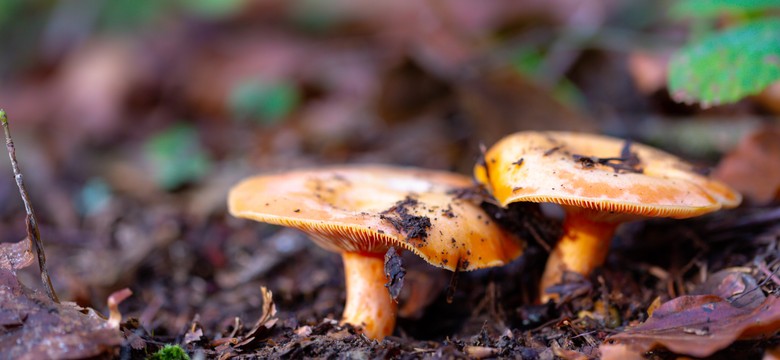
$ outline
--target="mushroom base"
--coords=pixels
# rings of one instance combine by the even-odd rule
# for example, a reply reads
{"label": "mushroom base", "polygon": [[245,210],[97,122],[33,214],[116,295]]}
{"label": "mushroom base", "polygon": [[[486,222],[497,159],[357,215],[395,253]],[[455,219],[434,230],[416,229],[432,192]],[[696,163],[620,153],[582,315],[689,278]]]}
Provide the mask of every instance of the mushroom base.
{"label": "mushroom base", "polygon": [[564,273],[568,271],[575,272],[587,276],[597,267],[603,264],[609,249],[612,237],[619,222],[607,222],[594,220],[585,213],[569,213],[563,225],[564,235],[558,242],[549,256],[540,286],[541,302],[546,302],[551,299],[557,300],[557,294],[546,294],[546,289],[562,282]]}
{"label": "mushroom base", "polygon": [[374,254],[350,253],[342,253],[346,282],[346,288],[347,292],[345,309],[342,318],[342,323],[349,323],[360,328],[367,337],[374,339],[381,340],[386,336],[392,334],[396,322],[397,305],[391,298],[388,291],[385,287],[386,279],[384,272],[384,259],[382,255]]}

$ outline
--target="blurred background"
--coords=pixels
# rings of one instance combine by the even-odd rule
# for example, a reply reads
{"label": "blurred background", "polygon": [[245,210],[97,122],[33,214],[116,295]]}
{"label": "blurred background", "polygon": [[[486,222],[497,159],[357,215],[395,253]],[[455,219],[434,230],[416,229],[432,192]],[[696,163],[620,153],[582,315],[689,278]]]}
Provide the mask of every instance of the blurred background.
{"label": "blurred background", "polygon": [[[355,0],[149,0],[77,1],[9,0],[0,2],[0,107],[8,112],[22,170],[40,220],[55,284],[61,297],[101,309],[109,292],[129,285],[136,293],[130,310],[149,329],[172,333],[187,325],[197,311],[205,324],[219,325],[261,301],[255,282],[270,283],[285,309],[294,308],[295,301],[335,298],[308,311],[312,319],[338,311],[339,295],[327,291],[341,282],[332,275],[339,258],[312,248],[303,236],[229,218],[224,212],[227,187],[249,174],[325,164],[379,162],[451,170],[469,174],[483,144],[488,145],[516,130],[541,129],[602,132],[653,144],[710,167],[744,135],[772,118],[779,102],[759,96],[705,109],[673,101],[666,86],[668,58],[702,28],[669,12],[672,1],[582,0],[475,1],[445,0],[371,2]],[[25,237],[23,210],[7,160],[1,162],[6,181],[0,182],[0,240],[17,241]],[[306,253],[325,265],[303,278],[285,270],[292,258]],[[30,287],[38,283],[35,271],[27,268],[23,280]]]}

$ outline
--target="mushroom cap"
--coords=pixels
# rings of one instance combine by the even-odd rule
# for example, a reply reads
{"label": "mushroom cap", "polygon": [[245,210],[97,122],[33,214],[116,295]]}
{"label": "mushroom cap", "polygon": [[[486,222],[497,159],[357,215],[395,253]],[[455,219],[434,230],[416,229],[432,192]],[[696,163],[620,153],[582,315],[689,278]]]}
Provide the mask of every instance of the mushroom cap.
{"label": "mushroom cap", "polygon": [[523,243],[501,228],[476,203],[458,197],[457,193],[464,188],[474,187],[472,181],[466,176],[437,171],[373,165],[313,169],[250,177],[231,188],[228,201],[229,212],[235,216],[298,229],[308,233],[317,244],[328,250],[339,252],[385,253],[390,246],[409,250],[435,266],[451,270],[470,270],[503,265],[522,254]]}
{"label": "mushroom cap", "polygon": [[593,134],[562,132],[543,132],[527,131],[507,136],[490,148],[484,155],[484,162],[477,165],[474,170],[477,181],[485,185],[502,205],[523,201],[556,203],[573,208],[581,208],[597,212],[607,212],[618,218],[628,216],[688,218],[725,208],[736,207],[741,201],[741,195],[722,183],[697,173],[692,165],[670,154],[642,144],[632,143],[628,149],[638,157],[638,163],[622,162],[618,160],[607,161],[608,165],[591,160],[596,159],[620,158],[626,144],[625,140]]}

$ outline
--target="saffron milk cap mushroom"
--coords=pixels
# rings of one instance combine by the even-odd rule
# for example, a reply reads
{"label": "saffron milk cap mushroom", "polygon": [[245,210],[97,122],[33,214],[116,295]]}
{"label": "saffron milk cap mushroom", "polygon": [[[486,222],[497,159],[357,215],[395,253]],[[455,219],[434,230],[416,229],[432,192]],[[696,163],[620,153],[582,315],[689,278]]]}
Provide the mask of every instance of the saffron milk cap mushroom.
{"label": "saffron milk cap mushroom", "polygon": [[503,265],[522,254],[523,242],[501,229],[478,205],[457,196],[458,190],[472,186],[472,180],[465,176],[439,171],[376,165],[363,165],[300,170],[248,178],[231,189],[228,201],[229,211],[234,216],[298,229],[307,233],[315,243],[328,250],[341,253],[345,269],[347,296],[342,321],[360,328],[370,338],[381,339],[393,332],[396,315],[396,305],[385,288],[384,255],[390,247],[410,251],[434,266],[455,271],[464,271]]}
{"label": "saffron milk cap mushroom", "polygon": [[542,301],[553,298],[545,293],[545,289],[560,282],[565,271],[571,271],[586,275],[605,261],[611,239],[616,228],[621,222],[651,217],[686,218],[698,216],[724,208],[736,207],[741,201],[741,195],[720,182],[698,173],[692,165],[672,155],[648,146],[610,137],[584,133],[527,131],[507,136],[486,151],[484,158],[475,168],[475,178],[485,186],[502,206],[517,202],[556,203],[565,209],[564,234],[551,253],[541,282]]}

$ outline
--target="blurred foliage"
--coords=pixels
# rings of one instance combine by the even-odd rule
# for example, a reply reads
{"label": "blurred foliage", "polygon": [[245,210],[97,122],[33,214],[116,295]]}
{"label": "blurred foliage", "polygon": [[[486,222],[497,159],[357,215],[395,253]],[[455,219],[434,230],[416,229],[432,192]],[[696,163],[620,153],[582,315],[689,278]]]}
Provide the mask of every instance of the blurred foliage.
{"label": "blurred foliage", "polygon": [[252,120],[265,125],[270,125],[278,122],[286,117],[299,106],[300,96],[298,89],[293,85],[287,82],[267,82],[255,79],[246,81],[233,88],[229,97],[229,106],[234,116],[241,120]]}
{"label": "blurred foliage", "polygon": [[20,12],[24,5],[24,1],[20,0],[5,0],[0,2],[0,24],[5,24],[17,14]]}
{"label": "blurred foliage", "polygon": [[188,183],[195,182],[206,174],[211,166],[211,162],[201,146],[196,129],[188,125],[178,124],[154,136],[145,143],[145,154],[152,166],[153,175],[159,186],[167,190],[172,190]]}
{"label": "blurred foliage", "polygon": [[[543,74],[545,63],[545,56],[542,50],[535,47],[527,46],[518,48],[514,53],[512,63],[515,70],[521,74],[540,83],[544,82]],[[566,78],[561,78],[553,84],[551,90],[554,97],[559,101],[567,105],[578,108],[584,107],[585,101],[584,97],[579,88],[573,82]]]}
{"label": "blurred foliage", "polygon": [[192,13],[201,17],[214,19],[215,18],[219,18],[231,15],[237,12],[245,4],[246,0],[179,0],[180,5]]}
{"label": "blurred foliage", "polygon": [[291,21],[302,29],[315,33],[325,32],[343,21],[344,14],[340,14],[338,10],[336,10],[325,1],[317,0],[291,0],[289,15]]}
{"label": "blurred foliage", "polygon": [[773,82],[780,80],[780,19],[767,19],[752,22],[708,36],[681,49],[671,59],[668,78],[670,90],[675,100],[687,102],[701,101],[704,106],[734,102],[748,95],[758,93]]}
{"label": "blurred foliage", "polygon": [[738,17],[748,17],[758,15],[764,12],[775,9],[780,9],[780,1],[776,0],[683,0],[672,3],[669,13],[672,18],[679,19],[711,19],[723,15],[728,15]]}
{"label": "blurred foliage", "polygon": [[99,15],[98,26],[99,29],[105,31],[130,32],[147,25],[161,18],[166,11],[170,8],[170,2],[151,0],[114,0],[100,3],[102,7]]}

